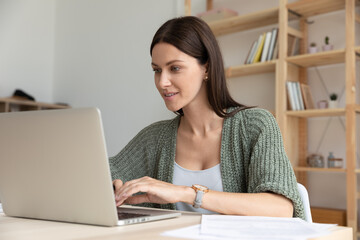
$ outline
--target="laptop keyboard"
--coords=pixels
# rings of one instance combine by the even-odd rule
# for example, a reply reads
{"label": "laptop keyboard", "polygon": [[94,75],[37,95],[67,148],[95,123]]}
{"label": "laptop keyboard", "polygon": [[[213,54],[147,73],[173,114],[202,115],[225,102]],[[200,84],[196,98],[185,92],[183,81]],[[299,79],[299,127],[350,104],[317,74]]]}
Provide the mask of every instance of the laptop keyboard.
{"label": "laptop keyboard", "polygon": [[132,213],[118,211],[118,220],[122,220],[126,219],[135,218],[148,216],[151,216],[146,214]]}

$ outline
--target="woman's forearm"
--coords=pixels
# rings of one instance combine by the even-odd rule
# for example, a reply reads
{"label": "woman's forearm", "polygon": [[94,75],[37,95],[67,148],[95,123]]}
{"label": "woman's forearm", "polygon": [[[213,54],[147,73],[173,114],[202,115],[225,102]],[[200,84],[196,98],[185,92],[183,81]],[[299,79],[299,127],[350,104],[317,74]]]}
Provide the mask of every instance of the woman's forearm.
{"label": "woman's forearm", "polygon": [[[210,190],[208,193],[204,194],[201,207],[205,209],[223,214],[232,215],[257,216],[286,217],[293,217],[293,206],[292,201],[281,195],[270,193],[233,193],[213,191]],[[194,201],[196,193],[193,189],[187,187],[184,191],[184,198],[182,201],[192,205]]]}

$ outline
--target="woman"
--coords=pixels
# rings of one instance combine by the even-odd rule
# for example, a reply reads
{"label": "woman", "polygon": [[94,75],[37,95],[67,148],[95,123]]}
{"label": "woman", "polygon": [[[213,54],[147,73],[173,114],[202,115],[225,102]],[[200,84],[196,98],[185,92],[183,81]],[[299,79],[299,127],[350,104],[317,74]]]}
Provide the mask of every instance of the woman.
{"label": "woman", "polygon": [[196,17],[183,17],[170,20],[163,24],[156,33],[151,44],[152,67],[155,73],[155,84],[168,109],[179,114],[173,119],[155,123],[145,128],[117,155],[109,159],[115,190],[115,197],[117,206],[125,203],[172,209],[196,211],[204,213],[290,217],[304,217],[303,207],[297,188],[296,180],[290,163],[285,153],[280,132],[276,122],[272,115],[264,110],[247,107],[236,102],[230,97],[226,84],[222,56],[216,40],[207,24]]}

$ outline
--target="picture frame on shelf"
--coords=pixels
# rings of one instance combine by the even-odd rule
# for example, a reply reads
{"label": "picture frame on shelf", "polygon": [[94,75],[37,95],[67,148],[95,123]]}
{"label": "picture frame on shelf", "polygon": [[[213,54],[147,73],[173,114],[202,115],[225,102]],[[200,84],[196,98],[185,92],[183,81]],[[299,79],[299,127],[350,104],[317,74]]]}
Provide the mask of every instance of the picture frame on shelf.
{"label": "picture frame on shelf", "polygon": [[305,109],[315,109],[315,107],[312,95],[310,89],[309,85],[301,83],[300,86],[301,86],[301,90],[304,103],[305,107]]}

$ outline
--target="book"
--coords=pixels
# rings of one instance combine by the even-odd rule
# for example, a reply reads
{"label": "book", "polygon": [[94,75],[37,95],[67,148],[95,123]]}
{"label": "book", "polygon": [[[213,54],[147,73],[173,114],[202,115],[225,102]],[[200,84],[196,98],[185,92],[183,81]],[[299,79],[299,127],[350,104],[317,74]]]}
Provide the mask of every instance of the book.
{"label": "book", "polygon": [[295,110],[300,110],[300,104],[297,90],[296,89],[296,83],[291,81],[291,87],[293,92],[293,96],[295,104]]}
{"label": "book", "polygon": [[271,39],[269,48],[269,52],[267,58],[267,60],[272,60],[273,58],[274,51],[277,40],[278,30],[278,28],[274,28],[272,31],[271,35]]}
{"label": "book", "polygon": [[278,39],[275,44],[275,47],[273,53],[272,59],[277,59],[278,58],[278,54],[279,50],[278,49],[279,43]]}
{"label": "book", "polygon": [[292,35],[288,35],[288,43],[287,56],[291,56],[291,55],[293,51],[294,46],[296,37]]}
{"label": "book", "polygon": [[248,60],[247,63],[250,64],[253,62],[254,58],[259,42],[259,40],[256,40],[255,43],[254,48],[253,48]]}
{"label": "book", "polygon": [[268,54],[269,48],[271,37],[272,32],[270,31],[266,33],[265,36],[264,44],[261,56],[261,60],[259,61],[264,62],[267,60],[267,56]]}
{"label": "book", "polygon": [[301,87],[302,97],[303,97],[305,109],[315,109],[314,104],[310,89],[308,85],[306,84],[301,83],[300,85]]}
{"label": "book", "polygon": [[300,87],[300,83],[298,82],[293,82],[295,83],[295,87],[297,92],[297,95],[298,99],[297,100],[299,104],[299,110],[305,110],[303,99]]}
{"label": "book", "polygon": [[255,40],[252,45],[250,49],[249,48],[249,52],[245,60],[244,64],[247,64],[252,63],[250,61],[253,55],[257,45],[257,40]]}
{"label": "book", "polygon": [[289,109],[295,111],[296,109],[294,90],[293,91],[292,83],[291,81],[287,81],[286,83],[287,93],[288,99],[290,104]]}
{"label": "book", "polygon": [[257,49],[253,59],[252,63],[255,63],[260,61],[261,54],[263,49],[265,38],[266,33],[263,33],[263,34],[259,36]]}
{"label": "book", "polygon": [[300,39],[297,37],[290,35],[288,37],[288,50],[287,54],[289,54],[286,56],[291,56],[298,55],[300,50]]}
{"label": "book", "polygon": [[295,38],[291,51],[290,56],[294,56],[299,54],[300,50],[300,38],[296,37]]}

